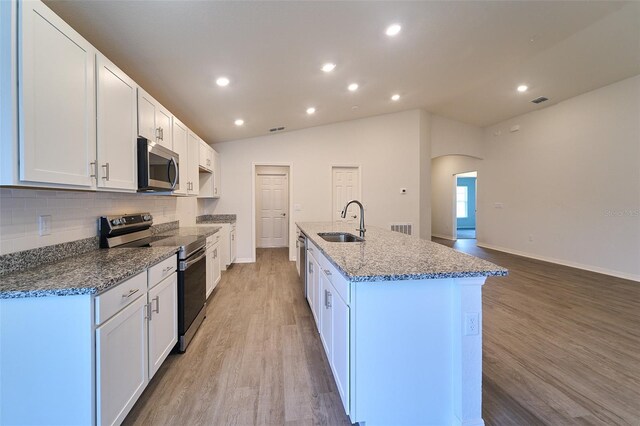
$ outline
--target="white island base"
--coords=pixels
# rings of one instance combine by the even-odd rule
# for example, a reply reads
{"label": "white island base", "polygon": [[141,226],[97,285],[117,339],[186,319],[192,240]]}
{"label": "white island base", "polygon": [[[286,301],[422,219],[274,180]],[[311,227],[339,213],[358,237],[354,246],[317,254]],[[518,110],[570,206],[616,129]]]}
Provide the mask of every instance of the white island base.
{"label": "white island base", "polygon": [[453,425],[480,426],[484,424],[481,416],[482,346],[482,320],[481,289],[486,277],[458,278],[349,283],[351,296],[349,310],[350,350],[350,393],[347,406],[351,421],[367,426],[384,425]]}

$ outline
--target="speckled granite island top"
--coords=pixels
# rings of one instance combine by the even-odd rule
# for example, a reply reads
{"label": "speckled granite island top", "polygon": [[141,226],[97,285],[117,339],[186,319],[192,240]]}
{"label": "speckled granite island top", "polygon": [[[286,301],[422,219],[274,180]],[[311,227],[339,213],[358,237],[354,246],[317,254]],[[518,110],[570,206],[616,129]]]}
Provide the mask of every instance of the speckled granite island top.
{"label": "speckled granite island top", "polygon": [[389,281],[471,277],[502,276],[507,275],[507,270],[487,261],[457,251],[433,242],[374,227],[367,227],[365,241],[348,243],[328,242],[317,234],[325,232],[347,232],[357,236],[356,225],[325,222],[321,223],[312,223],[305,222],[296,224],[306,236],[316,245],[347,279],[354,282]]}
{"label": "speckled granite island top", "polygon": [[[91,295],[100,293],[143,271],[176,253],[179,246],[165,246],[163,247],[117,248],[92,250],[85,253],[58,261],[0,276],[0,299],[57,296],[80,295],[84,294]],[[171,236],[194,235],[206,237],[219,231],[219,227],[203,226],[183,227],[162,232],[158,235],[165,236]]]}

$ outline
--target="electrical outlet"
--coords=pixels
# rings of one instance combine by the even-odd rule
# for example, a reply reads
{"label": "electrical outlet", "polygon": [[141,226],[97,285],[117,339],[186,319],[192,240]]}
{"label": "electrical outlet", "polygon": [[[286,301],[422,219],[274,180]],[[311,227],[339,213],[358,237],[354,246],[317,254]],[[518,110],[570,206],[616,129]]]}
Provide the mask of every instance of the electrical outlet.
{"label": "electrical outlet", "polygon": [[41,236],[50,235],[51,233],[51,223],[52,219],[51,215],[42,215],[40,216],[39,217],[39,235]]}
{"label": "electrical outlet", "polygon": [[479,313],[465,313],[465,335],[469,336],[474,335],[479,335]]}

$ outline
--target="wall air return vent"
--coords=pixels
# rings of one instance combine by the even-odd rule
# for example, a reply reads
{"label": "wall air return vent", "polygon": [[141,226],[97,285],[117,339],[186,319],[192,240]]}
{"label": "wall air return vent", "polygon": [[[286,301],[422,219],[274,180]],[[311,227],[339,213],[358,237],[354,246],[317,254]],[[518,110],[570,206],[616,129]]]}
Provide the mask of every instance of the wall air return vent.
{"label": "wall air return vent", "polygon": [[403,233],[408,235],[412,235],[412,223],[394,223],[390,225],[391,232],[392,231]]}
{"label": "wall air return vent", "polygon": [[539,104],[548,100],[549,99],[543,96],[542,96],[537,98],[536,98],[531,101],[532,103]]}
{"label": "wall air return vent", "polygon": [[282,131],[286,128],[283,126],[279,126],[281,127],[274,127],[269,129],[269,132],[277,132]]}

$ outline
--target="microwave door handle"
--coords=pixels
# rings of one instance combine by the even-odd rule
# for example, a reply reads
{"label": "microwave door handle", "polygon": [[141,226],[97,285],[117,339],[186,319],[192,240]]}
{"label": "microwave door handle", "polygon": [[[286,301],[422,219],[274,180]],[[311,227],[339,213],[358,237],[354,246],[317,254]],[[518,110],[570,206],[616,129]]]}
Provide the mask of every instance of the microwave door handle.
{"label": "microwave door handle", "polygon": [[[170,165],[171,163],[173,163],[175,167],[175,177],[172,183],[171,190],[175,189],[176,186],[178,181],[179,172],[178,168],[178,164],[174,157],[171,157],[170,161]],[[169,167],[168,172],[170,176],[170,168],[171,168],[169,164]]]}

